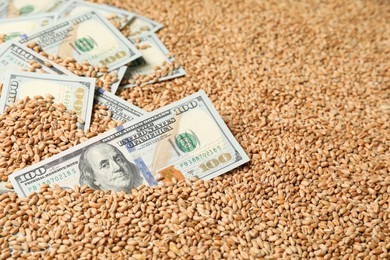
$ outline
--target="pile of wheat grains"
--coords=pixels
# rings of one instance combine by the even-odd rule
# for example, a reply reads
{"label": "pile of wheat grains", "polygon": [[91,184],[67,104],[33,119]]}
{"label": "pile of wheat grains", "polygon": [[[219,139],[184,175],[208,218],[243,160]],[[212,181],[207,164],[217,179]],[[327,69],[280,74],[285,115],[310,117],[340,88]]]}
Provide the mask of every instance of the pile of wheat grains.
{"label": "pile of wheat grains", "polygon": [[[0,195],[0,259],[24,257],[36,258],[83,259],[107,258],[158,259],[178,258],[183,259],[297,259],[318,257],[344,259],[389,259],[390,255],[390,41],[390,4],[386,1],[288,1],[284,0],[266,1],[173,1],[132,0],[109,2],[128,10],[134,11],[164,24],[159,36],[188,72],[185,77],[166,82],[120,91],[121,97],[149,111],[153,110],[201,89],[205,90],[229,127],[251,158],[250,163],[210,181],[186,181],[167,186],[141,187],[130,194],[97,191],[84,187],[71,191],[47,186],[25,199],[18,199],[15,193]],[[61,145],[71,146],[90,136],[75,133],[72,126],[66,128],[65,123],[46,127],[54,140],[39,148],[47,154],[59,152]],[[17,146],[6,153],[12,158],[11,150],[22,147],[24,141],[13,140],[5,128],[13,120],[10,112],[2,116],[2,148],[10,138]],[[97,116],[95,126],[90,132],[91,136],[114,126],[104,117]],[[37,98],[26,102],[50,102],[47,98]],[[66,132],[69,138],[62,140],[56,131]],[[44,103],[57,115],[58,106]],[[1,169],[13,166],[1,159]],[[32,152],[27,161],[39,160]],[[66,114],[70,125],[74,119],[71,113]],[[104,127],[100,127],[99,120],[106,120]]]}

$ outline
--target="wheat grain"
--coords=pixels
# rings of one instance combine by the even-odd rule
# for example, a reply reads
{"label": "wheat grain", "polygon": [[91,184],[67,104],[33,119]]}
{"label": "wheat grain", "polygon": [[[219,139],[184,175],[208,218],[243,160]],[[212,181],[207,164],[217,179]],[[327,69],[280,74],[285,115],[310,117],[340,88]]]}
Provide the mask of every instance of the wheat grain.
{"label": "wheat grain", "polygon": [[[388,259],[390,248],[389,112],[388,70],[390,58],[387,51],[389,6],[379,1],[364,2],[262,1],[206,1],[202,3],[190,0],[185,2],[117,1],[94,1],[114,4],[162,22],[167,26],[158,35],[166,46],[173,51],[187,72],[187,76],[170,81],[140,86],[143,82],[167,75],[178,65],[155,67],[156,75],[133,78],[137,86],[117,93],[123,98],[149,111],[153,110],[201,89],[205,90],[229,127],[252,159],[250,164],[207,182],[192,180],[193,184],[181,181],[158,187],[140,187],[131,194],[94,191],[86,187],[77,188],[73,191],[46,187],[25,199],[18,199],[14,193],[0,195],[0,233],[1,257],[43,258],[48,257],[69,258],[182,259],[246,259],[359,258]],[[52,114],[52,120],[62,121],[52,142],[43,142],[41,131],[51,131],[38,120],[42,112],[51,115],[44,101],[32,101],[17,110],[7,110],[1,117],[0,145],[1,149],[0,170],[3,181],[14,170],[50,156],[49,148],[68,147],[97,134],[112,126],[103,111],[96,107],[90,133],[79,133],[75,127],[76,117],[66,111],[64,106],[51,104],[59,114]],[[36,44],[29,46],[77,74],[94,77],[102,70],[88,64],[44,54]],[[112,75],[105,75],[103,79],[109,83]],[[16,232],[23,234],[18,238],[11,234]],[[135,32],[122,31],[129,36]]]}

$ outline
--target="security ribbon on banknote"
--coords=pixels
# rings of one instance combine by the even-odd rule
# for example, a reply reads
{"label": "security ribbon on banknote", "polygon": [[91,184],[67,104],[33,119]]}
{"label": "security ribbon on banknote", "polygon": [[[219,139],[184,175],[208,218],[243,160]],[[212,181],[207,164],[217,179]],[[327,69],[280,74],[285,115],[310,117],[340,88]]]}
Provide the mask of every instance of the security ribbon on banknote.
{"label": "security ribbon on banknote", "polygon": [[4,83],[0,100],[0,114],[4,111],[6,107],[15,102],[22,99],[27,96],[34,96],[39,95],[44,96],[48,94],[52,95],[56,103],[63,103],[67,109],[75,111],[77,116],[79,116],[84,122],[84,124],[80,124],[79,128],[86,131],[90,126],[94,95],[95,87],[95,79],[82,77],[59,75],[51,75],[38,73],[24,72],[17,72],[13,71],[6,74],[4,79]]}
{"label": "security ribbon on banknote", "polygon": [[131,191],[122,187],[134,188],[143,183],[152,186],[158,184],[158,180],[165,182],[180,180],[194,176],[204,180],[211,179],[237,167],[248,161],[248,157],[233,136],[204,92],[200,91],[188,97],[153,112],[139,119],[127,123],[82,143],[59,154],[11,174],[9,178],[19,197],[26,197],[31,193],[39,190],[40,185],[57,183],[61,188],[72,188],[76,185],[85,184],[97,189],[106,189]]}
{"label": "security ribbon on banknote", "polygon": [[81,14],[53,23],[42,30],[28,35],[24,37],[19,41],[23,44],[38,43],[44,51],[52,55],[58,55],[61,57],[73,57],[80,63],[86,61],[93,65],[102,66],[107,66],[109,71],[113,70],[134,60],[141,56],[140,52],[104,17],[100,15],[97,11],[92,11]]}

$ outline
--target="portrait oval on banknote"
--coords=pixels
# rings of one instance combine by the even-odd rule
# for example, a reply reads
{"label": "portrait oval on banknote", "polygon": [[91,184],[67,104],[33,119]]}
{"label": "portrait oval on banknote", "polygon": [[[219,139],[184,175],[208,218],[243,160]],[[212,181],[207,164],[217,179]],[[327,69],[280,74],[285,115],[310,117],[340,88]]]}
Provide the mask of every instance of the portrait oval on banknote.
{"label": "portrait oval on banknote", "polygon": [[86,148],[82,153],[79,160],[80,180],[80,186],[87,185],[92,188],[99,190],[105,190],[122,191],[129,193],[132,189],[137,187],[143,183],[143,178],[141,177],[139,168],[134,164],[128,160],[120,150],[114,146],[106,143],[98,142]]}

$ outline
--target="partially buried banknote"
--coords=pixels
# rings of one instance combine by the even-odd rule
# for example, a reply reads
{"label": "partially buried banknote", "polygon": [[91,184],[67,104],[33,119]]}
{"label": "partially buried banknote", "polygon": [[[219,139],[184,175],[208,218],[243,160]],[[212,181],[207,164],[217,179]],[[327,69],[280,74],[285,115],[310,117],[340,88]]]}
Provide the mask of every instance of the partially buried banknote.
{"label": "partially buried banknote", "polygon": [[33,71],[42,72],[50,74],[60,74],[73,75],[71,72],[51,61],[32,50],[21,44],[16,42],[11,41],[1,45],[0,50],[0,83],[3,82],[6,71],[11,70],[16,70]]}
{"label": "partially buried banknote", "polygon": [[35,43],[39,44],[44,51],[52,55],[57,55],[61,57],[73,57],[80,63],[86,61],[95,66],[107,66],[108,71],[113,70],[134,60],[141,56],[140,52],[104,17],[100,15],[96,10],[70,17],[52,24],[37,32],[23,36],[20,42],[23,44]]}
{"label": "partially buried banknote", "polygon": [[126,11],[122,9],[114,8],[116,7],[101,4],[97,4],[84,1],[76,0],[71,0],[60,9],[58,13],[57,19],[63,19],[67,17],[75,15],[93,10],[98,11],[102,15],[112,22],[119,29],[123,28],[130,20],[132,20],[135,14]]}
{"label": "partially buried banknote", "polygon": [[21,17],[10,19],[0,19],[0,43],[4,43],[24,34],[30,33],[42,27],[46,26],[55,21],[55,14],[45,14],[41,15],[38,15],[26,17]]}
{"label": "partially buried banknote", "polygon": [[0,113],[4,112],[5,108],[11,104],[28,96],[32,97],[38,95],[44,96],[48,94],[53,95],[55,103],[63,103],[67,109],[75,111],[77,116],[81,118],[84,122],[84,124],[79,124],[79,128],[85,131],[89,128],[90,124],[93,105],[95,86],[95,79],[82,77],[59,75],[54,75],[26,72],[13,72],[9,72],[5,75],[2,92],[0,100]]}
{"label": "partially buried banknote", "polygon": [[[125,88],[133,87],[137,85],[153,83],[155,81],[162,81],[186,75],[186,72],[170,53],[169,51],[154,33],[146,33],[138,36],[130,37],[129,40],[140,49],[143,56],[130,63],[124,76],[128,84],[120,87]],[[138,80],[141,84],[136,84]]]}
{"label": "partially buried banknote", "polygon": [[1,18],[7,18],[23,16],[27,16],[52,12],[56,12],[63,4],[67,2],[67,0],[33,0],[35,1],[29,0],[1,0],[0,7],[0,12]]}
{"label": "partially buried banknote", "polygon": [[162,28],[163,28],[163,25],[157,22],[137,14],[133,14],[134,16],[123,28],[122,30],[126,35],[131,36],[144,33],[147,32],[156,32]]}
{"label": "partially buried banknote", "polygon": [[204,92],[201,91],[179,101],[159,109],[136,120],[127,123],[80,144],[52,157],[21,170],[15,172],[8,177],[19,197],[27,197],[30,193],[38,191],[42,184],[57,184],[63,188],[72,188],[76,185],[87,185],[95,189],[121,191],[129,192],[134,188],[142,184],[152,186],[157,185],[158,181],[169,182],[180,180],[194,176],[204,180],[208,180],[227,172],[250,160],[227,127]]}

